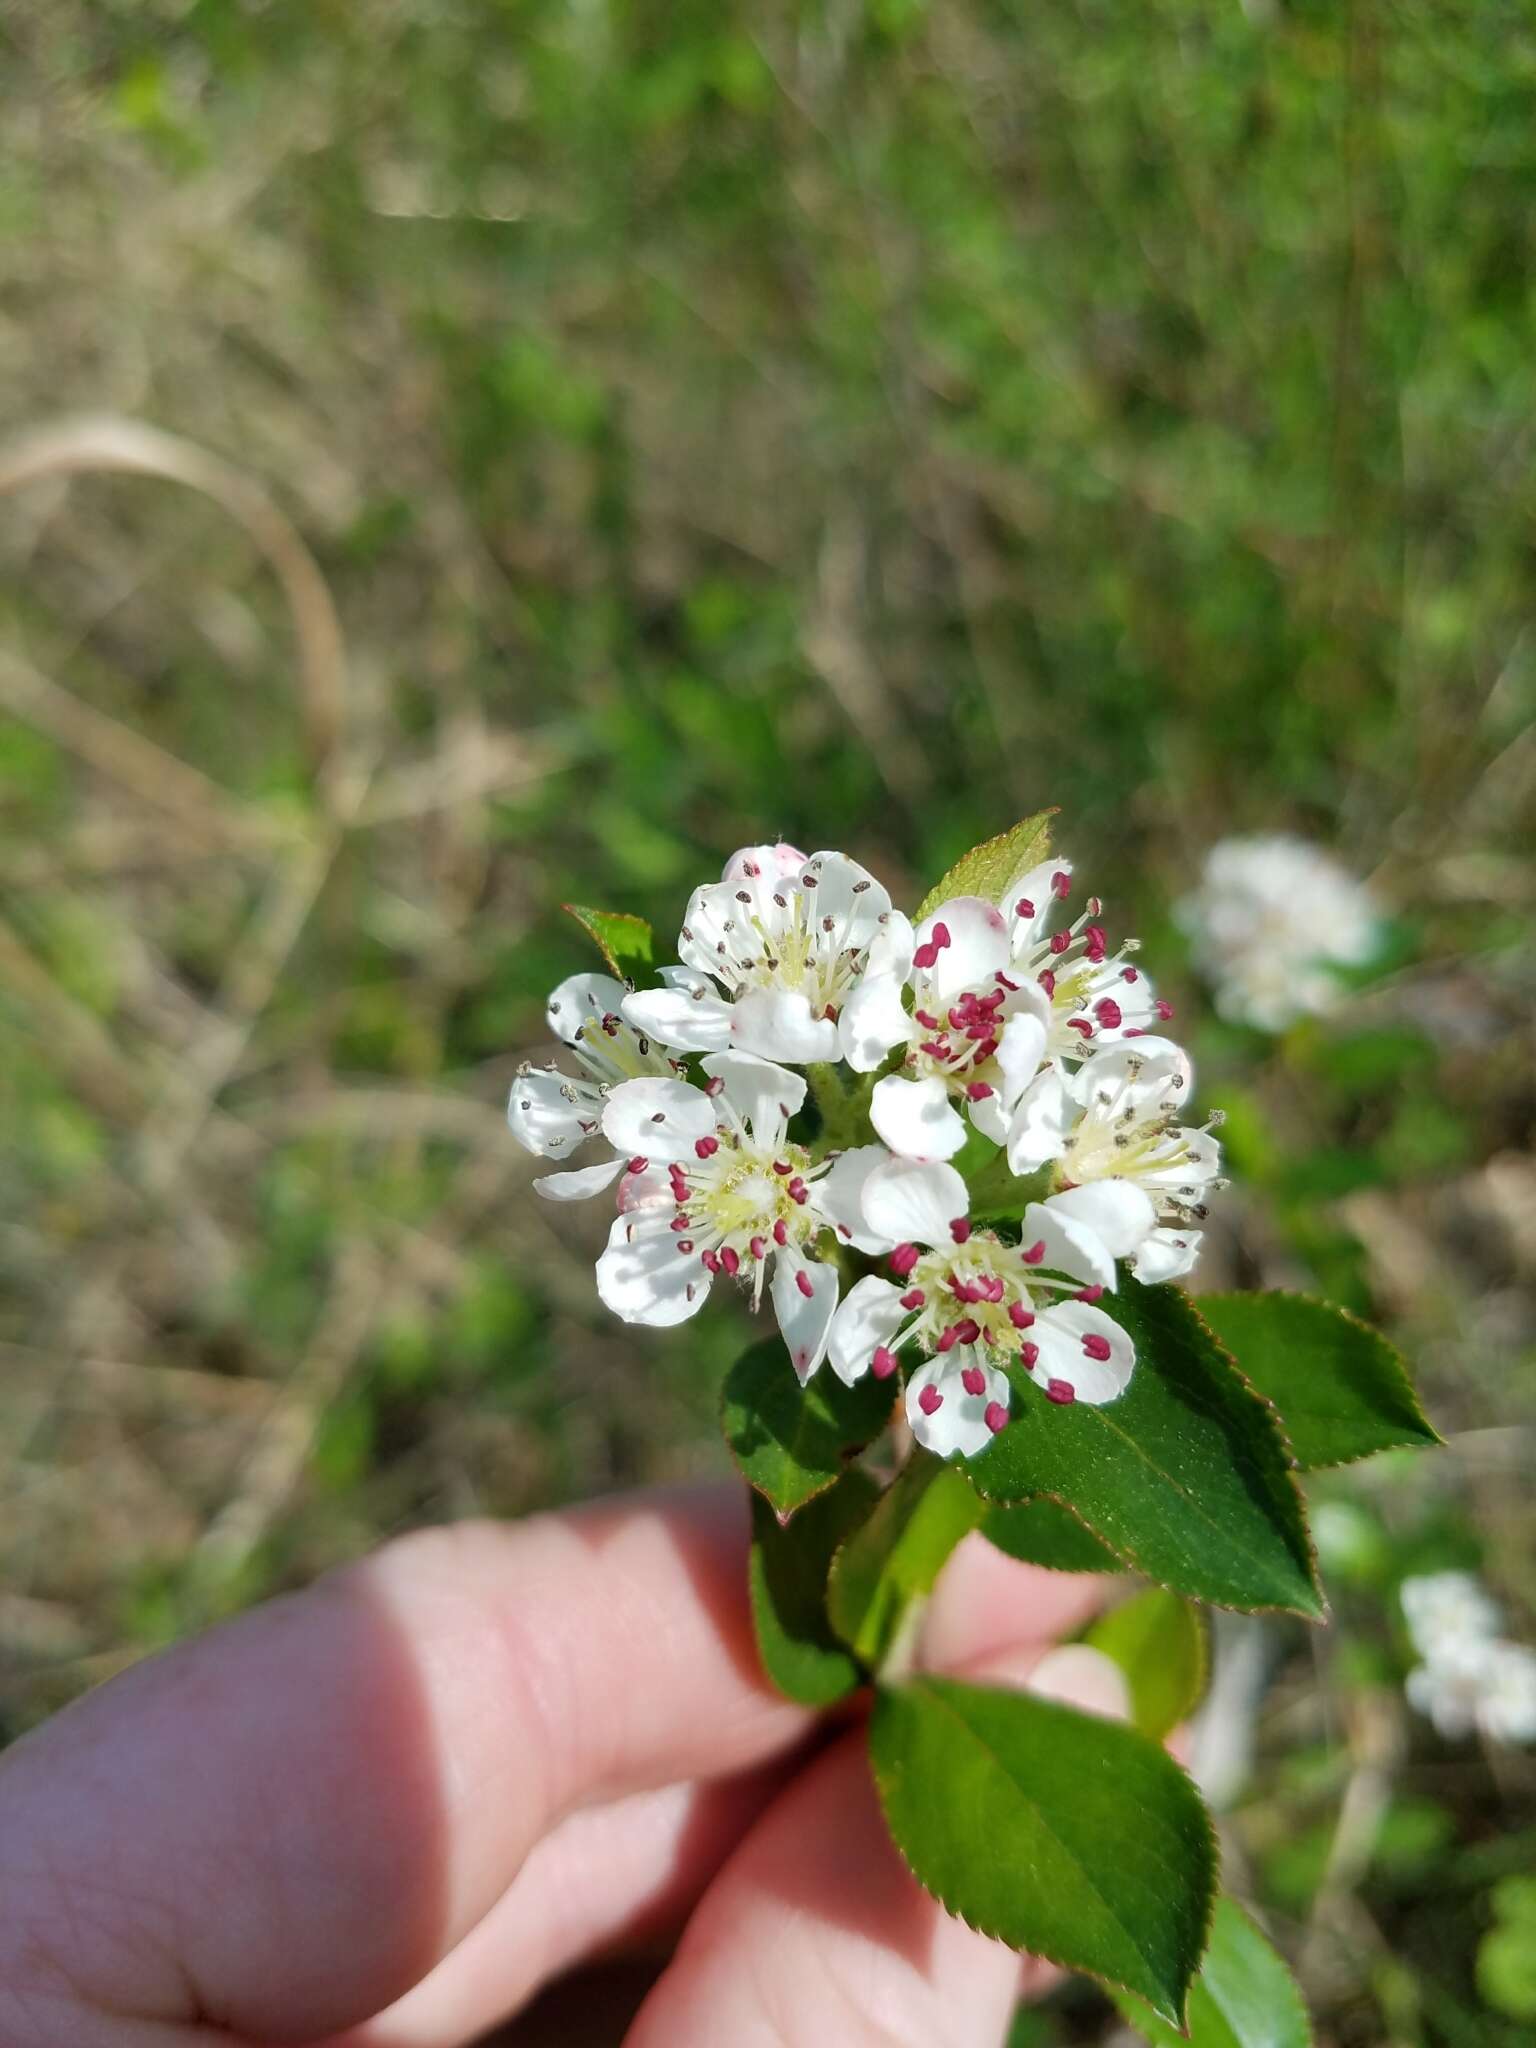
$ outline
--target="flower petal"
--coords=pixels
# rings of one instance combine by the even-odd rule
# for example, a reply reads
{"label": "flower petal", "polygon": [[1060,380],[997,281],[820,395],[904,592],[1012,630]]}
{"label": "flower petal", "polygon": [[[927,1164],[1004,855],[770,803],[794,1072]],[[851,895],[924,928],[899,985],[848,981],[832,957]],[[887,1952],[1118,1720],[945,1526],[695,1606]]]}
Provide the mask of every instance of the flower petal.
{"label": "flower petal", "polygon": [[1151,1231],[1127,1262],[1138,1281],[1151,1285],[1183,1277],[1192,1270],[1198,1258],[1204,1232],[1197,1229],[1184,1230],[1174,1226],[1161,1226]]}
{"label": "flower petal", "polygon": [[700,1064],[707,1075],[722,1081],[722,1102],[749,1128],[755,1144],[769,1149],[779,1144],[788,1121],[802,1107],[808,1086],[804,1077],[761,1057],[737,1051],[710,1054]]}
{"label": "flower petal", "polygon": [[601,1192],[612,1184],[627,1163],[622,1159],[616,1158],[576,1170],[542,1176],[534,1180],[533,1187],[545,1199],[563,1201],[583,1199]]}
{"label": "flower petal", "polygon": [[[1048,1392],[1052,1381],[1064,1382],[1076,1400],[1091,1405],[1105,1405],[1123,1393],[1131,1378],[1135,1362],[1134,1344],[1125,1330],[1101,1311],[1089,1304],[1066,1301],[1038,1314],[1030,1334],[1039,1352],[1032,1376]],[[1107,1348],[1108,1357],[1097,1357],[1084,1347],[1086,1339],[1095,1352]]]}
{"label": "flower petal", "polygon": [[[938,1457],[975,1456],[991,1443],[994,1433],[986,1419],[987,1408],[995,1403],[1007,1409],[1011,1391],[1006,1375],[988,1363],[988,1355],[981,1347],[959,1346],[943,1356],[930,1359],[908,1380],[905,1395],[906,1413],[916,1441]],[[962,1374],[971,1368],[981,1371],[984,1391],[975,1395],[966,1391]],[[931,1413],[923,1408],[924,1390],[932,1386],[939,1398]]]}
{"label": "flower petal", "polygon": [[884,1237],[870,1225],[862,1202],[870,1175],[889,1161],[891,1156],[883,1145],[866,1145],[841,1152],[825,1175],[811,1185],[811,1206],[834,1228],[839,1240],[871,1256],[891,1249],[899,1239]]}
{"label": "flower petal", "polygon": [[546,1005],[546,1017],[550,1030],[568,1045],[577,1043],[585,1025],[592,1021],[621,1014],[626,991],[623,984],[610,975],[597,973],[568,976],[553,990]]}
{"label": "flower petal", "polygon": [[[978,896],[960,896],[942,905],[918,926],[915,936],[918,956],[926,946],[938,946],[932,967],[917,970],[922,977],[919,985],[930,999],[942,1006],[965,990],[993,985],[996,974],[1007,969],[1011,960],[1006,923],[998,909]],[[942,928],[949,942],[940,945],[935,937]]]}
{"label": "flower petal", "polygon": [[826,1352],[830,1329],[838,1303],[839,1275],[836,1265],[807,1261],[792,1244],[775,1253],[771,1289],[774,1310],[797,1376],[803,1385],[819,1366]]}
{"label": "flower petal", "polygon": [[524,1149],[539,1156],[558,1157],[574,1149],[599,1128],[605,1105],[602,1090],[589,1080],[572,1078],[553,1069],[530,1069],[515,1075],[508,1102],[508,1123],[513,1136]]}
{"label": "flower petal", "polygon": [[904,982],[910,973],[915,939],[911,921],[899,910],[892,909],[881,923],[870,944],[864,972],[867,977],[891,975]]}
{"label": "flower petal", "polygon": [[863,953],[877,942],[893,911],[887,890],[855,860],[835,850],[823,850],[810,857],[800,878],[802,887],[811,900],[807,905],[807,923],[813,926],[818,947],[830,953]]}
{"label": "flower petal", "polygon": [[1112,1290],[1117,1286],[1114,1259],[1093,1230],[1070,1215],[1054,1211],[1054,1198],[1046,1203],[1032,1203],[1026,1208],[1022,1225],[1022,1243],[1028,1246],[1043,1244],[1043,1253],[1037,1262],[1042,1269]]}
{"label": "flower petal", "polygon": [[832,1061],[838,1057],[838,1027],[829,1019],[817,1019],[807,997],[797,991],[765,988],[750,991],[739,997],[729,1011],[730,1043],[740,1050],[767,1059],[806,1064],[815,1061]]}
{"label": "flower petal", "polygon": [[967,1138],[965,1124],[951,1106],[944,1083],[936,1077],[914,1082],[893,1075],[876,1082],[870,1104],[870,1121],[877,1135],[895,1152],[914,1160],[946,1160],[959,1150]]}
{"label": "flower petal", "polygon": [[865,1187],[863,1205],[866,1224],[889,1244],[913,1242],[929,1246],[947,1246],[952,1242],[950,1222],[969,1216],[968,1190],[959,1172],[949,1164],[896,1157],[871,1173]]}
{"label": "flower petal", "polygon": [[597,1293],[607,1307],[626,1322],[662,1327],[676,1325],[695,1314],[709,1291],[711,1275],[695,1255],[679,1252],[677,1236],[669,1229],[665,1210],[656,1205],[618,1215],[611,1228],[607,1246],[596,1264]]}
{"label": "flower petal", "polygon": [[1129,1256],[1154,1228],[1158,1217],[1151,1198],[1136,1184],[1121,1177],[1110,1177],[1081,1184],[1049,1197],[1045,1205],[1056,1217],[1068,1216],[1094,1233],[1113,1260]]}
{"label": "flower petal", "polygon": [[1052,858],[1038,865],[1013,886],[1001,907],[1011,926],[1013,949],[1018,954],[1028,953],[1041,942],[1057,902],[1052,878],[1059,873],[1071,877],[1073,870],[1071,861],[1064,858]]}
{"label": "flower petal", "polygon": [[845,1384],[852,1385],[868,1370],[875,1347],[888,1345],[910,1312],[902,1307],[899,1288],[878,1276],[870,1275],[859,1280],[838,1307],[830,1329],[827,1354],[834,1371]]}
{"label": "flower petal", "polygon": [[1164,1099],[1186,1101],[1193,1090],[1193,1065],[1183,1048],[1168,1038],[1151,1036],[1119,1042],[1096,1056],[1074,1077],[1073,1090],[1080,1102],[1136,1110],[1138,1118]]}
{"label": "flower petal", "polygon": [[698,975],[699,993],[674,989],[645,990],[626,996],[623,1002],[623,1016],[635,1030],[665,1046],[684,1051],[721,1051],[732,1044],[732,1006]]}
{"label": "flower petal", "polygon": [[1013,1000],[1016,1006],[1008,1016],[995,1057],[1003,1079],[1002,1093],[1006,1107],[1011,1112],[1039,1071],[1045,1056],[1049,1014],[1049,1006],[1039,989],[1021,989]]}
{"label": "flower petal", "polygon": [[908,1038],[912,1021],[902,1001],[903,980],[891,972],[866,975],[847,999],[836,1027],[841,1056],[856,1073],[870,1072],[879,1067],[890,1048]]}
{"label": "flower petal", "polygon": [[677,1079],[643,1078],[619,1084],[610,1091],[602,1117],[603,1131],[618,1153],[665,1161],[690,1157],[697,1139],[714,1134],[715,1125],[714,1105],[702,1091]]}
{"label": "flower petal", "polygon": [[807,856],[786,841],[742,847],[727,860],[722,873],[722,882],[733,882],[762,876],[774,879],[797,875],[804,866]]}
{"label": "flower petal", "polygon": [[1013,1173],[1023,1175],[1062,1155],[1066,1140],[1081,1112],[1060,1072],[1053,1067],[1039,1074],[1019,1099],[1008,1134],[1008,1162]]}

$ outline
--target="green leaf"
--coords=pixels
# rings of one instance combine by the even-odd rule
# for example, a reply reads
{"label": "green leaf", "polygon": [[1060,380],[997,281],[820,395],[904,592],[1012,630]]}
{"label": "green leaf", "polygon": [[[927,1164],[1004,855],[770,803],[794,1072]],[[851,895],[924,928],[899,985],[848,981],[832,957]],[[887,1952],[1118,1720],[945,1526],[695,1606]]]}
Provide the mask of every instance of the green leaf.
{"label": "green leaf", "polygon": [[1342,1308],[1303,1296],[1271,1292],[1205,1295],[1199,1299],[1199,1311],[1257,1389],[1275,1403],[1299,1466],[1308,1470],[1348,1463],[1387,1448],[1432,1445],[1442,1440],[1421,1411],[1399,1354],[1380,1334]]}
{"label": "green leaf", "polygon": [[1056,806],[1025,819],[1006,832],[971,849],[944,876],[920,903],[914,922],[919,922],[948,900],[960,895],[977,895],[1000,905],[1013,884],[1048,855],[1050,843],[1049,821],[1056,813]]}
{"label": "green leaf", "polygon": [[1189,1995],[1186,2033],[1181,2034],[1134,1998],[1116,1997],[1123,2016],[1156,2048],[1311,2048],[1313,2037],[1303,2001],[1288,1968],[1250,1918],[1227,1897],[1217,1900],[1206,1959]]}
{"label": "green leaf", "polygon": [[726,1377],[722,1401],[722,1424],[728,1446],[747,1480],[785,1517],[833,1484],[843,1470],[846,1454],[871,1441],[887,1423],[894,1397],[891,1384],[867,1375],[850,1389],[824,1365],[802,1389],[781,1338],[775,1336],[743,1353]]}
{"label": "green leaf", "polygon": [[1130,1385],[1119,1399],[1102,1407],[1048,1403],[1022,1368],[1014,1368],[1013,1419],[969,1465],[971,1481],[987,1498],[1010,1502],[1048,1496],[1067,1504],[1114,1550],[1148,1578],[1196,1598],[1245,1610],[1281,1609],[1316,1618],[1324,1612],[1292,1460],[1271,1406],[1249,1386],[1180,1289],[1144,1286],[1127,1276],[1102,1304],[1131,1334],[1138,1354]]}
{"label": "green leaf", "polygon": [[1203,1691],[1208,1663],[1205,1633],[1196,1609],[1177,1595],[1156,1586],[1140,1592],[1109,1611],[1086,1633],[1086,1642],[1112,1659],[1122,1671],[1131,1694],[1133,1722],[1144,1734],[1160,1740],[1192,1711]]}
{"label": "green leaf", "polygon": [[621,979],[634,979],[637,971],[650,966],[653,960],[653,929],[646,920],[632,914],[602,911],[567,902],[562,907],[596,943],[611,971]]}
{"label": "green leaf", "polygon": [[1203,1948],[1215,1881],[1215,1849],[1210,1822],[1192,1782],[1159,1747],[1120,1724],[1027,1695],[926,1677],[877,1692],[870,1728],[871,1760],[888,1825],[916,1877],[951,1911],[987,1935],[1139,1993],[1176,2024]]}
{"label": "green leaf", "polygon": [[981,1520],[986,1508],[959,1470],[917,1450],[902,1473],[880,1498],[873,1511],[836,1554],[827,1586],[827,1611],[836,1632],[871,1669],[884,1663],[914,1605],[930,1591],[941,1567],[961,1538]]}
{"label": "green leaf", "polygon": [[865,1672],[847,1646],[836,1637],[828,1618],[826,1592],[829,1567],[838,1547],[881,1497],[878,1483],[860,1468],[853,1467],[785,1524],[760,1493],[752,1493],[752,1540],[749,1562],[749,1592],[758,1648],[767,1676],[788,1698],[812,1707],[826,1707],[863,1684]]}
{"label": "green leaf", "polygon": [[1127,1562],[1095,1536],[1069,1507],[1051,1498],[1043,1497],[1012,1505],[990,1504],[981,1525],[982,1532],[995,1546],[1019,1560],[1057,1571],[1115,1573],[1125,1570]]}

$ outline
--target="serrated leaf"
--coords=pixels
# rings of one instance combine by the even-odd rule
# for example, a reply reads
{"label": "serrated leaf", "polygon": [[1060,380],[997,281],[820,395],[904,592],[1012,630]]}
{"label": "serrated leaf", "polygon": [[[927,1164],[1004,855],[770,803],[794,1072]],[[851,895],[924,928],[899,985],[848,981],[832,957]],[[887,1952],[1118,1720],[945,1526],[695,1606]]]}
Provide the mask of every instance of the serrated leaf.
{"label": "serrated leaf", "polygon": [[1420,1408],[1399,1352],[1379,1333],[1342,1308],[1312,1298],[1277,1292],[1202,1295],[1197,1306],[1248,1379],[1277,1406],[1298,1465],[1309,1470],[1347,1463],[1387,1448],[1431,1445],[1442,1441]]}
{"label": "serrated leaf", "polygon": [[1313,2037],[1304,2003],[1289,1969],[1251,1919],[1227,1897],[1217,1900],[1207,1955],[1189,1996],[1186,2033],[1181,2034],[1132,1996],[1117,1995],[1116,2002],[1126,2020],[1141,2033],[1152,2048],[1311,2048]]}
{"label": "serrated leaf", "polygon": [[749,1561],[749,1589],[757,1646],[767,1675],[783,1694],[799,1703],[818,1708],[834,1704],[865,1681],[859,1661],[833,1631],[827,1612],[827,1575],[838,1546],[866,1518],[880,1496],[879,1484],[859,1467],[853,1467],[785,1524],[760,1493],[752,1493],[752,1540]]}
{"label": "serrated leaf", "polygon": [[871,1759],[887,1823],[914,1874],[952,1912],[995,1939],[1141,1994],[1156,2011],[1177,2025],[1204,1943],[1215,1879],[1215,1847],[1209,1818],[1191,1781],[1160,1748],[1121,1724],[1016,1692],[925,1677],[878,1691],[870,1726]]}
{"label": "serrated leaf", "polygon": [[870,1442],[888,1422],[893,1400],[892,1386],[867,1375],[849,1389],[824,1365],[802,1389],[781,1338],[773,1337],[743,1353],[727,1375],[722,1396],[722,1424],[728,1446],[747,1480],[785,1517],[833,1484],[844,1468],[846,1454]]}
{"label": "serrated leaf", "polygon": [[1018,1367],[1010,1423],[967,1467],[973,1484],[989,1499],[1012,1502],[1046,1495],[1066,1503],[1116,1552],[1148,1578],[1192,1597],[1245,1610],[1284,1609],[1316,1619],[1324,1612],[1292,1459],[1270,1404],[1250,1387],[1179,1288],[1144,1286],[1127,1276],[1100,1304],[1130,1332],[1138,1354],[1130,1385],[1119,1399],[1103,1406],[1052,1404]]}
{"label": "serrated leaf", "polygon": [[954,1546],[979,1522],[986,1508],[959,1470],[917,1450],[898,1479],[883,1493],[866,1520],[849,1535],[835,1557],[827,1586],[827,1613],[836,1632],[871,1669],[883,1664],[915,1603],[927,1595]]}
{"label": "serrated leaf", "polygon": [[634,979],[638,971],[652,965],[654,951],[652,926],[645,920],[632,914],[603,911],[567,902],[562,907],[596,943],[611,971],[621,979]]}
{"label": "serrated leaf", "polygon": [[1067,1507],[1053,1499],[1043,1497],[1012,1505],[991,1503],[980,1526],[987,1539],[1011,1557],[1049,1569],[1070,1572],[1117,1573],[1127,1569],[1127,1561],[1108,1547]]}
{"label": "serrated leaf", "polygon": [[1160,1740],[1192,1711],[1204,1689],[1208,1665],[1205,1631],[1196,1609],[1177,1595],[1157,1586],[1137,1593],[1102,1616],[1086,1634],[1085,1641],[1115,1662],[1125,1677],[1131,1698],[1133,1723],[1147,1736]]}
{"label": "serrated leaf", "polygon": [[1025,819],[1006,832],[969,850],[924,898],[917,911],[916,923],[956,896],[977,895],[1000,905],[1012,885],[1047,856],[1050,846],[1049,820],[1056,814],[1056,806]]}

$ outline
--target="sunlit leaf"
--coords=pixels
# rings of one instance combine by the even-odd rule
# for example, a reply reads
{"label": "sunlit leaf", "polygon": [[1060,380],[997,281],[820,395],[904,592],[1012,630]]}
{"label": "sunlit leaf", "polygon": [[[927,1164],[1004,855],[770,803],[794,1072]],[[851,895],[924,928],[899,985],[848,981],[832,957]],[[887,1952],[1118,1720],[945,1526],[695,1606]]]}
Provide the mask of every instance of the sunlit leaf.
{"label": "sunlit leaf", "polygon": [[1212,1920],[1210,1946],[1189,1995],[1186,2032],[1181,2033],[1137,1999],[1120,1994],[1116,2000],[1124,2017],[1155,2048],[1311,2048],[1313,2037],[1301,1995],[1285,1963],[1246,1914],[1227,1897],[1218,1899]]}
{"label": "sunlit leaf", "polygon": [[945,902],[962,895],[976,895],[1001,905],[1010,887],[1048,855],[1050,844],[1049,820],[1056,814],[1054,807],[1023,820],[1008,831],[971,849],[950,869],[919,905],[917,916],[919,922]]}
{"label": "sunlit leaf", "polygon": [[653,929],[646,920],[632,914],[602,911],[567,902],[563,908],[595,942],[612,972],[621,979],[633,979],[639,971],[650,966],[653,960]]}
{"label": "sunlit leaf", "polygon": [[1204,1689],[1208,1660],[1204,1628],[1196,1609],[1179,1596],[1155,1586],[1132,1596],[1101,1617],[1086,1634],[1086,1642],[1116,1662],[1126,1680],[1131,1697],[1133,1722],[1143,1733],[1160,1740],[1192,1711]]}

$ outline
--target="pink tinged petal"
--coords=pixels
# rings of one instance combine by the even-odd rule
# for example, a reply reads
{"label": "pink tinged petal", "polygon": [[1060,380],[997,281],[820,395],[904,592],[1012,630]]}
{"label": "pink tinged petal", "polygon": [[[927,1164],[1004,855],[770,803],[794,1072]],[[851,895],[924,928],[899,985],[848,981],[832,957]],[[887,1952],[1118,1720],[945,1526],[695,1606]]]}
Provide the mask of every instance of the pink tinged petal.
{"label": "pink tinged petal", "polygon": [[762,877],[773,880],[797,876],[805,866],[807,855],[786,842],[779,842],[742,847],[728,859],[722,872],[722,882],[731,882]]}
{"label": "pink tinged petal", "polygon": [[[963,896],[950,900],[916,928],[914,960],[932,958],[927,970],[927,991],[943,1006],[967,989],[993,985],[995,974],[1009,967],[1010,951],[1007,926],[998,908],[979,897]],[[940,935],[947,933],[947,945]]]}
{"label": "pink tinged petal", "polygon": [[836,1265],[805,1261],[795,1248],[787,1246],[775,1256],[771,1288],[774,1310],[795,1371],[803,1385],[815,1371],[826,1352],[830,1331],[838,1303],[839,1277]]}
{"label": "pink tinged petal", "polygon": [[1029,1261],[1048,1271],[1062,1273],[1077,1281],[1091,1283],[1113,1290],[1116,1283],[1114,1259],[1095,1232],[1072,1216],[1054,1212],[1052,1202],[1030,1204],[1024,1214],[1021,1240],[1027,1247],[1042,1246],[1039,1257]]}
{"label": "pink tinged petal", "polygon": [[863,1212],[870,1228],[891,1243],[942,1246],[952,1242],[951,1223],[968,1215],[968,1190],[959,1172],[950,1165],[938,1162],[920,1163],[908,1158],[889,1159],[870,1174],[864,1188]]}
{"label": "pink tinged petal", "polygon": [[617,1151],[664,1162],[693,1158],[696,1139],[713,1133],[716,1119],[714,1107],[703,1092],[681,1081],[662,1078],[643,1078],[618,1084],[609,1093],[602,1117],[602,1129]]}
{"label": "pink tinged petal", "polygon": [[871,1367],[876,1351],[887,1347],[908,1316],[895,1287],[888,1282],[872,1275],[859,1280],[837,1308],[830,1330],[826,1352],[835,1373],[845,1384],[852,1385]]}
{"label": "pink tinged petal", "polygon": [[647,990],[623,997],[623,1014],[627,1022],[637,1031],[663,1045],[682,1051],[721,1051],[732,1045],[732,1007],[711,987],[698,997],[681,990]]}
{"label": "pink tinged petal", "polygon": [[[939,1457],[974,1456],[991,1444],[997,1429],[987,1419],[989,1408],[1001,1408],[1005,1420],[1011,1391],[1005,1374],[985,1364],[982,1353],[961,1350],[928,1361],[907,1382],[905,1404],[907,1416],[918,1443]],[[969,1392],[966,1374],[980,1375],[981,1392]]]}
{"label": "pink tinged petal", "polygon": [[712,1054],[700,1062],[705,1073],[722,1084],[723,1101],[749,1128],[755,1141],[769,1150],[779,1142],[788,1121],[803,1105],[808,1086],[803,1076],[758,1056],[740,1052]]}
{"label": "pink tinged petal", "polygon": [[946,1161],[965,1144],[966,1124],[951,1106],[944,1083],[936,1077],[914,1082],[890,1075],[875,1084],[870,1105],[870,1121],[877,1135],[897,1154],[916,1161]]}
{"label": "pink tinged petal", "polygon": [[678,1241],[668,1226],[667,1212],[658,1207],[628,1211],[614,1219],[606,1249],[596,1263],[597,1293],[607,1307],[626,1322],[662,1327],[678,1324],[695,1314],[709,1290],[711,1276],[698,1260],[679,1255]]}
{"label": "pink tinged petal", "polygon": [[1142,1242],[1157,1223],[1155,1205],[1143,1189],[1125,1178],[1112,1177],[1084,1183],[1048,1198],[1046,1205],[1055,1216],[1069,1218],[1093,1232],[1113,1260],[1129,1256]]}
{"label": "pink tinged petal", "polygon": [[841,1056],[855,1072],[871,1072],[881,1064],[890,1048],[908,1038],[911,1022],[902,1000],[903,981],[893,973],[867,974],[850,995],[838,1020],[837,1032]]}
{"label": "pink tinged petal", "polygon": [[1081,1113],[1061,1073],[1052,1066],[1039,1074],[1020,1096],[1008,1134],[1007,1151],[1010,1168],[1015,1174],[1026,1174],[1063,1155],[1065,1140]]}
{"label": "pink tinged petal", "polygon": [[1203,1235],[1199,1229],[1181,1229],[1176,1226],[1162,1226],[1151,1232],[1128,1262],[1136,1278],[1146,1284],[1155,1284],[1183,1277],[1193,1269],[1198,1257]]}
{"label": "pink tinged petal", "polygon": [[1036,1376],[1043,1385],[1058,1379],[1069,1389],[1075,1402],[1100,1406],[1115,1400],[1128,1386],[1135,1364],[1134,1344],[1124,1329],[1102,1311],[1089,1305],[1069,1300],[1039,1314],[1033,1335],[1040,1351]]}
{"label": "pink tinged petal", "polygon": [[838,1056],[838,1028],[829,1018],[816,1019],[808,999],[797,991],[761,989],[743,994],[730,1009],[730,1044],[744,1053],[767,1059],[804,1063],[835,1060]]}
{"label": "pink tinged petal", "polygon": [[871,1226],[863,1202],[870,1174],[890,1161],[890,1155],[882,1145],[866,1145],[843,1152],[811,1190],[811,1207],[833,1227],[840,1241],[873,1256],[890,1250],[896,1241]]}
{"label": "pink tinged petal", "polygon": [[584,1199],[603,1191],[625,1170],[626,1162],[617,1158],[591,1166],[562,1173],[542,1176],[533,1182],[534,1189],[545,1199],[559,1201]]}

